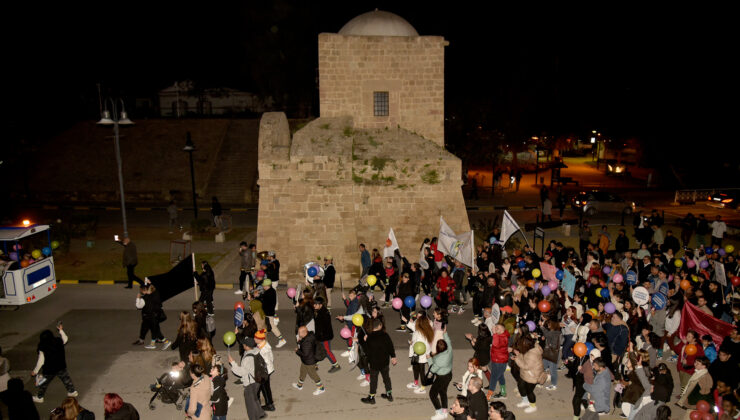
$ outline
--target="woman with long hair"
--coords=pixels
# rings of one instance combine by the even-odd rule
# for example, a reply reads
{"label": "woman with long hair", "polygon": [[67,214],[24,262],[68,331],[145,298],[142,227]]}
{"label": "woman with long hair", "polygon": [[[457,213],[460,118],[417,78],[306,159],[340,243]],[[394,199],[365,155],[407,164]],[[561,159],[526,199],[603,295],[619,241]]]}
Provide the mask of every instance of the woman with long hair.
{"label": "woman with long hair", "polygon": [[[426,372],[427,362],[432,349],[431,344],[434,340],[434,331],[432,323],[428,318],[425,312],[420,311],[417,315],[415,320],[410,320],[402,319],[406,324],[407,328],[412,332],[409,349],[409,356],[411,360],[411,365],[414,381],[407,384],[407,388],[414,390],[415,393],[420,394],[425,393],[425,387],[422,380]],[[416,343],[423,343],[425,351],[420,355],[415,352]]]}
{"label": "woman with long hair", "polygon": [[215,330],[213,333],[209,333],[207,327],[207,313],[204,303],[199,301],[195,301],[192,305],[192,316],[196,323],[197,324],[198,338],[204,337],[212,339],[215,334]]}
{"label": "woman with long hair", "polygon": [[197,349],[203,357],[204,365],[204,372],[209,372],[212,366],[213,358],[216,353],[209,339],[204,338],[200,338],[197,342]]}
{"label": "woman with long hair", "polygon": [[138,345],[144,344],[144,340],[146,336],[147,332],[151,332],[151,342],[144,348],[151,349],[156,349],[156,343],[163,343],[163,350],[167,349],[171,343],[161,334],[160,324],[163,311],[162,304],[159,293],[154,285],[149,283],[145,283],[141,287],[136,299],[135,304],[137,309],[141,309],[142,319],[139,337],[133,344]]}
{"label": "woman with long hair", "polygon": [[450,339],[445,327],[442,340],[437,341],[434,352],[431,354],[429,371],[436,376],[430,389],[429,396],[436,411],[434,416],[431,417],[432,420],[445,420],[448,416],[447,409],[448,411],[447,389],[451,380],[452,376],[453,353]]}
{"label": "woman with long hair", "polygon": [[474,350],[473,358],[475,358],[479,367],[489,382],[491,378],[491,374],[488,369],[493,338],[492,337],[491,331],[485,323],[478,324],[477,336],[473,338],[471,334],[466,334],[465,336],[469,341]]}
{"label": "woman with long hair", "polygon": [[557,389],[558,375],[559,353],[561,333],[560,324],[556,319],[548,319],[542,318],[541,325],[543,331],[545,348],[543,351],[543,363],[545,371],[549,370],[551,381],[550,385],[546,386],[545,389],[549,391],[553,391]]}
{"label": "woman with long hair", "polygon": [[95,420],[95,414],[87,410],[80,406],[76,398],[72,397],[68,397],[61,403],[61,408],[64,412],[64,420]]}
{"label": "woman with long hair", "polygon": [[138,411],[129,403],[125,403],[119,395],[114,393],[107,393],[104,397],[104,408],[105,420],[139,420],[140,418]]}
{"label": "woman with long hair", "polygon": [[517,383],[519,392],[522,397],[522,401],[516,407],[525,408],[525,413],[532,413],[537,410],[536,403],[536,397],[534,393],[536,385],[544,383],[546,378],[543,361],[543,353],[542,349],[529,334],[525,334],[518,340],[514,349],[514,360],[519,368],[520,375]]}
{"label": "woman with long hair", "polygon": [[206,305],[208,314],[213,315],[214,311],[213,304],[213,293],[215,289],[215,275],[211,267],[207,261],[202,261],[201,264],[202,272],[198,273],[194,270],[193,274],[197,281],[201,295],[199,301],[204,302]]}
{"label": "woman with long hair", "polygon": [[436,287],[438,291],[437,295],[435,299],[437,306],[445,309],[446,310],[450,302],[455,302],[455,297],[454,297],[456,285],[454,279],[450,277],[446,268],[442,268],[439,273],[436,283]]}
{"label": "woman with long hair", "polygon": [[186,311],[182,311],[179,318],[180,322],[177,332],[177,336],[171,347],[173,351],[179,348],[180,360],[187,363],[190,352],[196,348],[198,337],[197,324],[191,315]]}
{"label": "woman with long hair", "polygon": [[561,330],[563,337],[562,352],[562,356],[561,358],[563,362],[573,355],[572,350],[574,343],[575,332],[578,326],[577,310],[574,306],[570,306],[566,311],[560,324]]}

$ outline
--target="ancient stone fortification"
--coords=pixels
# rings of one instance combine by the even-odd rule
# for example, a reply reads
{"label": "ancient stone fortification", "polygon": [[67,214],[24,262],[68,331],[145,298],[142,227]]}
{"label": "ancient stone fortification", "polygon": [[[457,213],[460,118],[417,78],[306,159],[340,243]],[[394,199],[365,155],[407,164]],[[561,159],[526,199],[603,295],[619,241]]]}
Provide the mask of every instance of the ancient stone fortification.
{"label": "ancient stone fortification", "polygon": [[360,273],[358,243],[365,243],[370,248],[382,248],[389,228],[393,227],[402,251],[412,261],[417,261],[420,244],[424,238],[438,235],[440,214],[454,230],[462,232],[470,229],[461,189],[461,161],[432,142],[404,129],[395,128],[367,130],[354,128],[351,118],[320,118],[311,122],[291,138],[284,113],[266,113],[262,119],[259,143],[259,173],[260,199],[257,242],[260,249],[276,249],[286,279],[292,284],[302,279],[299,273],[304,263],[326,254],[334,256],[338,271],[348,283],[354,284]]}

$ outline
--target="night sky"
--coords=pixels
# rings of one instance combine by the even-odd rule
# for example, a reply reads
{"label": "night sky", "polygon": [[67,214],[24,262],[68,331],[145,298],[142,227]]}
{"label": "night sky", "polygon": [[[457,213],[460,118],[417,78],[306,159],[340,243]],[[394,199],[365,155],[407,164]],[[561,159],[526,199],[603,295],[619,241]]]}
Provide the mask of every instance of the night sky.
{"label": "night sky", "polygon": [[[450,43],[446,50],[446,114],[459,116],[470,126],[481,124],[494,130],[515,126],[524,135],[547,134],[585,136],[593,127],[616,139],[638,138],[662,163],[700,157],[702,164],[718,159],[738,164],[733,156],[697,146],[706,143],[736,151],[734,132],[727,129],[735,118],[737,105],[727,106],[736,71],[731,62],[737,51],[727,10],[646,9],[641,5],[618,4],[619,8],[596,7],[543,8],[533,4],[517,9],[479,2],[452,2],[446,3],[399,1],[358,2],[283,1],[251,1],[228,5],[173,3],[131,5],[118,2],[99,3],[84,8],[67,3],[41,7],[36,5],[12,6],[7,11],[4,24],[8,77],[5,118],[11,134],[5,141],[49,136],[76,122],[97,117],[97,83],[101,82],[106,92],[125,97],[129,102],[138,97],[151,97],[177,80],[191,79],[203,86],[226,86],[284,98],[282,106],[290,113],[298,103],[310,103],[318,114],[318,92],[316,88],[317,36],[319,32],[336,32],[354,16],[377,8],[399,14],[411,23],[421,35],[443,35]],[[47,115],[46,124],[33,124],[40,112]]]}

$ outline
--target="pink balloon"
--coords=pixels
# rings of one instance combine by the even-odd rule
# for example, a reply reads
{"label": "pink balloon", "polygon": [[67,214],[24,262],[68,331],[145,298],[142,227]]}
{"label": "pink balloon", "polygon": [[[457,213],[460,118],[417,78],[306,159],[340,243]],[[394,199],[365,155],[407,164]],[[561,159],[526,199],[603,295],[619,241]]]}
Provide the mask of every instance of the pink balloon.
{"label": "pink balloon", "polygon": [[554,291],[558,289],[559,285],[557,281],[553,280],[552,280],[548,283],[548,287],[549,287],[551,291]]}
{"label": "pink balloon", "polygon": [[293,298],[295,297],[297,292],[296,289],[291,287],[292,288],[287,289],[286,294],[287,292],[287,296],[292,299]]}
{"label": "pink balloon", "polygon": [[392,307],[397,310],[400,310],[403,305],[403,301],[398,297],[397,297],[392,300]]}
{"label": "pink balloon", "polygon": [[694,268],[696,264],[694,260],[688,260],[687,263],[687,267],[690,268]]}
{"label": "pink balloon", "polygon": [[345,325],[345,327],[341,329],[340,334],[341,337],[345,339],[349,339],[352,335],[351,330],[347,327]]}
{"label": "pink balloon", "polygon": [[623,276],[620,274],[618,273],[613,276],[612,281],[615,283],[621,283],[623,280]]}

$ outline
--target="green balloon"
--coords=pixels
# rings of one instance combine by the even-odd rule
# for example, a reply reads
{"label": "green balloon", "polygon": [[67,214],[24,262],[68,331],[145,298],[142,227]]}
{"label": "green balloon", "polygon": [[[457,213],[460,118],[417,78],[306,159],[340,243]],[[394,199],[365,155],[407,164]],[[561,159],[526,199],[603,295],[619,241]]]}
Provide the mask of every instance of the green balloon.
{"label": "green balloon", "polygon": [[51,245],[52,249],[57,249],[60,245],[61,244],[57,241],[55,240],[51,242]]}
{"label": "green balloon", "polygon": [[233,345],[236,341],[236,336],[234,332],[229,331],[224,334],[223,339],[224,343],[228,346],[229,346]]}
{"label": "green balloon", "polygon": [[426,347],[425,343],[421,342],[416,342],[413,347],[414,352],[418,355],[423,355],[425,352],[426,354]]}

